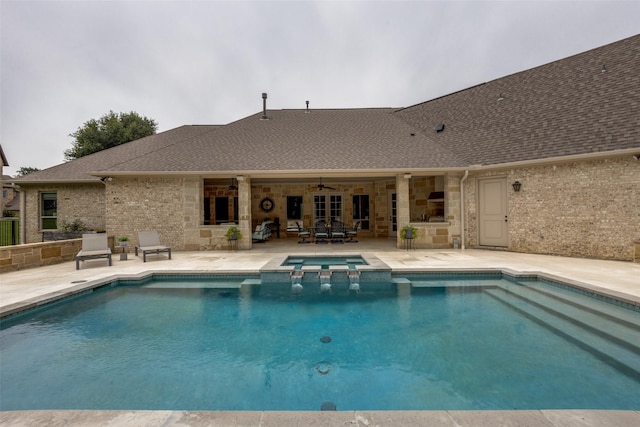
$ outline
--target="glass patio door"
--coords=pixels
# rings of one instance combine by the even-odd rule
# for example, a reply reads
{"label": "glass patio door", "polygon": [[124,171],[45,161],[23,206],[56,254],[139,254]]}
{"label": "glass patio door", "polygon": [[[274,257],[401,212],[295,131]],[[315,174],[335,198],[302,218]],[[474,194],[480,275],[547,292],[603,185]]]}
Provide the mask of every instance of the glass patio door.
{"label": "glass patio door", "polygon": [[369,214],[369,195],[353,195],[352,201],[353,203],[353,223],[360,221],[362,230],[369,230],[370,223]]}
{"label": "glass patio door", "polygon": [[343,221],[342,214],[342,196],[338,194],[316,194],[314,197],[314,224],[320,220],[324,220],[328,222],[334,221]]}
{"label": "glass patio door", "polygon": [[395,191],[390,191],[388,194],[389,205],[388,210],[389,208],[389,237],[397,237],[397,196]]}

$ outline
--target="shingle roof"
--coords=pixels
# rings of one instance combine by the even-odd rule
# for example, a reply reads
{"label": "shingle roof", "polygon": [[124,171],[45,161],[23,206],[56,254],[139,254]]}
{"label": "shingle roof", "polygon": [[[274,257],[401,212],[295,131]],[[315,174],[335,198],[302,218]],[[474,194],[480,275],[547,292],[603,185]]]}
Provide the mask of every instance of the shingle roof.
{"label": "shingle roof", "polygon": [[98,181],[99,177],[91,175],[91,173],[107,170],[129,160],[147,156],[155,152],[160,152],[172,145],[179,144],[183,141],[201,134],[215,131],[220,126],[182,126],[174,129],[127,143],[64,163],[47,169],[29,174],[19,179],[19,183],[52,182],[83,181]]}
{"label": "shingle roof", "polygon": [[411,126],[395,117],[392,109],[348,109],[344,110],[312,110],[308,113],[303,110],[268,110],[268,120],[261,119],[262,112],[220,128],[216,132],[204,133],[156,152],[114,165],[110,170],[121,172],[135,171],[144,172],[163,171],[167,172],[246,171],[355,170],[401,168],[437,168],[463,166],[464,162],[446,149],[435,144]]}
{"label": "shingle roof", "polygon": [[[617,150],[640,147],[640,35],[561,60],[505,77],[398,111],[397,115],[409,123],[421,129],[438,143],[463,157],[468,163],[490,165],[511,162]],[[445,124],[445,131],[436,133],[434,129],[439,124]]]}
{"label": "shingle roof", "polygon": [[[262,172],[266,173],[312,171],[343,171],[455,169],[478,164],[488,165],[636,148],[640,148],[640,36],[635,36],[615,43],[400,110],[387,108],[302,110],[268,110],[268,121],[259,113],[223,126],[184,126],[106,150],[26,176],[18,180],[20,184],[41,182],[98,181],[94,175],[152,173]],[[445,124],[444,132],[434,132],[437,124]]]}

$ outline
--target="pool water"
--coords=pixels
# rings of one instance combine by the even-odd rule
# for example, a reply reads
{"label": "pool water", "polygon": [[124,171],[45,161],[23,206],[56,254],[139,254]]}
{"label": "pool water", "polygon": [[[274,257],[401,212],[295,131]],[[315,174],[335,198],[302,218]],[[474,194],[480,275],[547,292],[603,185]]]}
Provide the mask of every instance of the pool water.
{"label": "pool water", "polygon": [[294,266],[298,267],[303,266],[344,266],[367,265],[367,263],[362,256],[357,255],[345,256],[308,256],[302,255],[300,256],[290,256],[286,258],[282,264],[284,266]]}
{"label": "pool water", "polygon": [[[190,281],[162,282],[162,286],[115,286],[1,321],[0,410],[41,409],[318,410],[323,402],[334,402],[339,410],[572,409],[640,409],[640,374],[634,368],[634,361],[614,362],[526,314],[491,294],[517,285],[501,278],[471,281],[419,282],[420,287],[367,293],[365,283],[361,294],[292,296],[287,292],[260,293],[258,286],[223,290],[196,286]],[[635,340],[640,313],[612,305],[612,310],[627,319],[625,333]]]}

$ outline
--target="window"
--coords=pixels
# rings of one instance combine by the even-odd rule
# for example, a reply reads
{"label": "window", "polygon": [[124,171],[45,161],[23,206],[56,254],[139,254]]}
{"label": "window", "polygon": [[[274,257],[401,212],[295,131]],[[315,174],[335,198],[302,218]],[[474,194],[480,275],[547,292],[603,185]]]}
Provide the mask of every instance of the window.
{"label": "window", "polygon": [[229,197],[215,197],[215,223],[218,224],[229,222]]}
{"label": "window", "polygon": [[41,207],[41,229],[48,230],[57,229],[57,193],[41,193],[40,197]]}
{"label": "window", "polygon": [[361,229],[368,230],[370,225],[369,216],[369,195],[353,195],[353,219],[354,223],[360,220],[361,224]]}
{"label": "window", "polygon": [[322,220],[326,220],[326,206],[325,197],[320,195],[314,195],[314,221],[316,222]]}
{"label": "window", "polygon": [[330,218],[333,222],[333,220],[342,221],[342,195],[330,195]]}
{"label": "window", "polygon": [[[314,195],[314,218],[316,222],[321,220],[332,221],[342,221],[342,195]],[[327,210],[327,204],[328,206],[328,213]]]}
{"label": "window", "polygon": [[302,220],[302,210],[303,196],[287,196],[287,219],[294,220]]}

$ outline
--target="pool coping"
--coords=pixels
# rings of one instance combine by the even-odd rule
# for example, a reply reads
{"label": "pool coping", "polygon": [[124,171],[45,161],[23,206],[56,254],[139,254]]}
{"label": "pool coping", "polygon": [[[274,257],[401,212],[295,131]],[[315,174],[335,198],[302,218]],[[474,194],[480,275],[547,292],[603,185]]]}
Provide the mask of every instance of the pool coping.
{"label": "pool coping", "polygon": [[0,424],[4,426],[43,426],[48,425],[83,426],[89,425],[166,426],[201,426],[205,425],[228,426],[273,426],[284,427],[305,425],[322,426],[352,425],[357,426],[398,426],[421,425],[455,427],[509,425],[514,426],[543,426],[570,427],[592,425],[634,426],[640,424],[640,412],[621,410],[547,410],[481,411],[477,410],[461,411],[305,411],[173,411],[169,410],[145,411],[44,410],[40,411],[8,411],[0,412]]}
{"label": "pool coping", "polygon": [[[313,253],[301,253],[297,253],[294,257],[344,258],[353,258],[359,255],[367,264],[358,264],[353,267],[359,271],[392,271],[392,268],[390,267],[376,256],[374,254],[365,252],[355,255],[326,254],[320,255]],[[292,257],[292,255],[283,254],[274,256],[261,267],[259,272],[291,272],[295,270],[295,266],[291,265],[283,265],[286,259]],[[309,271],[314,272],[319,271],[323,268],[314,264],[309,266],[302,266],[302,271]],[[338,265],[330,267],[333,270],[340,271],[344,271],[350,268],[346,265]]]}

